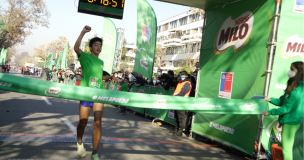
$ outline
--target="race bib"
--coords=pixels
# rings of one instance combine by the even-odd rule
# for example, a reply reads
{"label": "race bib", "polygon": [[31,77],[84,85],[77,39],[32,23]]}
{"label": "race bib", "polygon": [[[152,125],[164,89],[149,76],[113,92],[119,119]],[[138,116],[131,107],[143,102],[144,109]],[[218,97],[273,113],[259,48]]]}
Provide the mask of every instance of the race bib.
{"label": "race bib", "polygon": [[102,79],[92,77],[90,78],[89,87],[96,88],[103,88],[103,83]]}

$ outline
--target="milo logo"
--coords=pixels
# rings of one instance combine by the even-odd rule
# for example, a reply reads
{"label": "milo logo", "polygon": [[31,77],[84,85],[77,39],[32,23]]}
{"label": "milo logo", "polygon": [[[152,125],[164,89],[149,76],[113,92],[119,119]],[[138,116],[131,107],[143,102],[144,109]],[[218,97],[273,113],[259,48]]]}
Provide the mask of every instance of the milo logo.
{"label": "milo logo", "polygon": [[[274,119],[267,127],[266,130],[266,134],[270,139],[271,137],[271,142],[281,142],[281,138],[282,126],[280,126],[280,122],[279,124],[278,119]],[[273,131],[270,130],[272,129]]]}
{"label": "milo logo", "polygon": [[235,19],[232,19],[231,16],[227,18],[223,24],[222,25],[217,34],[214,44],[214,53],[218,55],[226,51],[228,48],[233,47],[235,51],[235,53],[237,52],[245,45],[249,38],[252,32],[254,20],[254,17],[252,13],[253,12],[247,11]]}
{"label": "milo logo", "polygon": [[103,60],[106,66],[110,66],[110,62],[107,60],[105,59]]}
{"label": "milo logo", "polygon": [[113,44],[113,38],[110,34],[106,33],[105,36],[105,44],[112,46],[113,46],[114,42]]}
{"label": "milo logo", "polygon": [[254,104],[250,103],[246,103],[244,106],[245,110],[248,111],[254,111]]}
{"label": "milo logo", "polygon": [[46,96],[47,95],[48,96],[59,97],[59,96],[61,93],[61,89],[59,88],[52,87],[48,89],[45,91]]}
{"label": "milo logo", "polygon": [[302,57],[303,61],[304,59],[304,38],[301,38],[297,35],[293,35],[286,39],[286,40],[283,44],[281,48],[280,55],[281,53],[282,58],[286,59],[290,59],[298,56]]}
{"label": "milo logo", "polygon": [[149,70],[148,63],[149,62],[147,62],[142,59],[140,59],[140,65],[148,71]]}
{"label": "milo logo", "polygon": [[164,99],[159,99],[161,100],[156,100],[158,101],[154,102],[153,106],[156,108],[160,108],[165,109],[166,107],[166,100]]}

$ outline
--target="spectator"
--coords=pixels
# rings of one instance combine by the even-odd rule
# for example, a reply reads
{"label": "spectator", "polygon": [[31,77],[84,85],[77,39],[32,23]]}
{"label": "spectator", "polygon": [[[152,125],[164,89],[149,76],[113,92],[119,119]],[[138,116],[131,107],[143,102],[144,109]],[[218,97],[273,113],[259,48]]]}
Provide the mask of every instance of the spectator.
{"label": "spectator", "polygon": [[46,72],[47,80],[46,78],[47,81],[51,79],[49,78],[50,76],[50,72],[49,68],[46,68]]}
{"label": "spectator", "polygon": [[24,69],[23,65],[21,69],[22,75],[24,71]]}
{"label": "spectator", "polygon": [[63,72],[60,68],[58,71],[58,79],[59,83],[64,83],[63,75],[64,77]]}
{"label": "spectator", "polygon": [[6,72],[7,68],[7,65],[3,65],[3,69],[5,74],[7,71]]}
{"label": "spectator", "polygon": [[162,74],[159,78],[160,83],[158,83],[158,87],[160,88],[164,88],[165,84],[169,78],[168,74]]}
{"label": "spectator", "polygon": [[10,69],[10,65],[8,65],[7,68],[7,73],[9,73]]}
{"label": "spectator", "polygon": [[38,76],[38,67],[36,70],[36,76]]}
{"label": "spectator", "polygon": [[122,79],[123,77],[123,75],[122,71],[118,71],[117,74],[117,78]]}
{"label": "spectator", "polygon": [[[189,75],[186,71],[182,71],[181,74],[181,75],[178,79],[179,82],[174,92],[173,96],[177,96],[188,97],[190,96],[191,88],[192,90],[191,80],[189,76],[187,75]],[[176,130],[174,134],[174,135],[178,136],[182,136],[183,132],[184,127],[185,129],[186,122],[185,111],[181,111],[175,110],[174,113],[174,117],[176,126]]]}
{"label": "spectator", "polygon": [[80,84],[82,77],[82,70],[81,69],[77,69],[76,72],[75,76],[76,74],[76,85],[79,86],[80,86]]}
{"label": "spectator", "polygon": [[157,75],[160,76],[162,75],[162,69],[159,68],[157,71]]}
{"label": "spectator", "polygon": [[171,88],[172,89],[176,87],[176,86],[174,82],[174,72],[171,70],[169,70],[168,73],[168,78],[165,83],[164,88],[165,90],[169,90]]}
{"label": "spectator", "polygon": [[196,81],[197,79],[197,71],[194,71],[193,74],[194,79],[195,78]]}
{"label": "spectator", "polygon": [[200,62],[197,62],[195,66],[196,67],[195,71],[197,72],[200,68]]}
{"label": "spectator", "polygon": [[[121,86],[121,90],[119,91],[122,91],[127,92],[129,88],[129,79],[127,76],[124,80],[124,84]],[[124,115],[125,115],[126,111],[126,107],[124,106],[120,106],[120,112],[118,112],[119,114]]]}
{"label": "spectator", "polygon": [[131,73],[129,68],[126,68],[125,73],[125,77],[128,77],[129,79],[129,83],[133,84],[136,79]]}

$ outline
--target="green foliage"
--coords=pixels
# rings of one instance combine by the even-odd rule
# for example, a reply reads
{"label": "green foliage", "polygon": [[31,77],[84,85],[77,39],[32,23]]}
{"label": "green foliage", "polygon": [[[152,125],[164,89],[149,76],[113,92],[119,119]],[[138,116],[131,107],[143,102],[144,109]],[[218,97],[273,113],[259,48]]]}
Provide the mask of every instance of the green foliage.
{"label": "green foliage", "polygon": [[125,39],[124,39],[122,53],[121,60],[123,61],[127,61],[130,59],[126,59],[129,57],[126,57],[127,48],[123,47],[127,44],[127,40]]}
{"label": "green foliage", "polygon": [[177,77],[179,73],[179,72],[184,71],[185,71],[189,74],[192,75],[193,72],[192,71],[190,67],[183,67],[181,68],[180,68],[174,71],[175,78],[176,77]]}

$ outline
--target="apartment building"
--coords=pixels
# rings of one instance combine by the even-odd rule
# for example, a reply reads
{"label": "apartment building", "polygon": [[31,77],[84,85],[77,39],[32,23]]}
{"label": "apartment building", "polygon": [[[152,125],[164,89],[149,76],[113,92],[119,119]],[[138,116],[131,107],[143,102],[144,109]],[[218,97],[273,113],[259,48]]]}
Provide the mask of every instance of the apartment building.
{"label": "apartment building", "polygon": [[[172,69],[179,66],[183,60],[190,59],[194,60],[199,59],[202,37],[203,33],[204,15],[200,12],[194,14],[188,11],[157,23],[157,45],[161,45],[164,56],[162,57],[162,61],[167,63],[161,68],[166,69]],[[134,46],[127,45],[128,51],[129,52],[125,55],[131,58],[131,61],[128,63],[129,65],[134,64],[134,58],[136,54]]]}
{"label": "apartment building", "polygon": [[167,61],[166,68],[171,66],[169,65],[178,66],[184,59],[193,59],[191,60],[199,59],[201,44],[203,32],[204,16],[201,12],[194,14],[188,11],[183,13],[165,20],[158,23],[157,34],[157,45],[161,45],[163,50],[164,56],[161,61]]}

